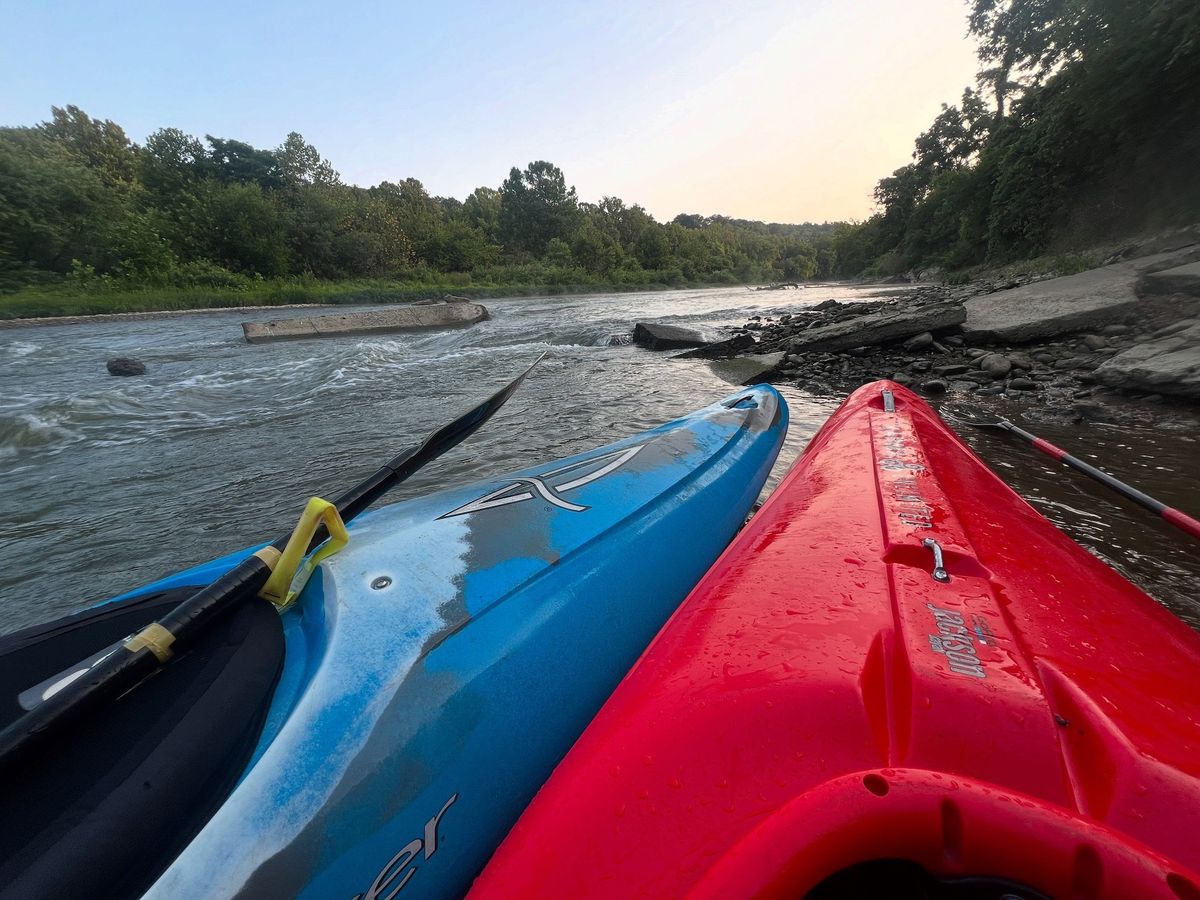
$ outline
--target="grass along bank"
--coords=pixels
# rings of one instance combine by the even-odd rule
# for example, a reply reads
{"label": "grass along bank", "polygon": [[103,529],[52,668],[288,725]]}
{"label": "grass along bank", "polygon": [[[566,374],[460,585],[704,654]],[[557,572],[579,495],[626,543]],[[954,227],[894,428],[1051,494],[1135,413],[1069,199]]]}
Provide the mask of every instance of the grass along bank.
{"label": "grass along bank", "polygon": [[630,292],[720,285],[683,279],[677,272],[643,272],[645,281],[607,281],[587,279],[586,274],[567,271],[542,273],[551,277],[536,280],[500,279],[475,280],[469,276],[441,278],[328,281],[299,277],[276,279],[245,279],[245,283],[210,285],[153,285],[103,277],[67,278],[60,282],[26,287],[0,297],[0,320],[31,318],[311,304],[372,304],[409,302],[449,294],[476,299],[550,294]]}

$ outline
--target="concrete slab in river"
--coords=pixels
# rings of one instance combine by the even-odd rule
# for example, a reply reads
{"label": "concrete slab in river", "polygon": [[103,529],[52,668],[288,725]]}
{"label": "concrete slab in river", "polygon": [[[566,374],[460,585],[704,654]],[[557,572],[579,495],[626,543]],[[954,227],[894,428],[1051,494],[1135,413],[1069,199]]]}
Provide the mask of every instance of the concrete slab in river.
{"label": "concrete slab in river", "polygon": [[322,316],[242,323],[245,339],[250,343],[255,343],[347,335],[359,335],[468,326],[488,318],[488,311],[483,305],[466,302],[454,302],[430,305],[409,305],[386,309]]}

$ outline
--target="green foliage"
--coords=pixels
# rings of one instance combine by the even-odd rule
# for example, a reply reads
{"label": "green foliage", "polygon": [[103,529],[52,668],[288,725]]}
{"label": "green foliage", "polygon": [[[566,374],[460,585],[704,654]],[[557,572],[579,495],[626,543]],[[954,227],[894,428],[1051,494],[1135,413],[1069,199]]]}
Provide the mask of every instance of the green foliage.
{"label": "green foliage", "polygon": [[966,90],[959,106],[946,106],[915,143],[914,162],[880,181],[874,193],[881,211],[867,222],[835,237],[842,272],[864,271],[887,254],[883,269],[900,260],[909,268],[931,265],[962,267],[1040,255],[1051,248],[1113,240],[1149,228],[1194,222],[1200,206],[1200,62],[1200,5],[1193,0],[1051,0],[972,0],[969,24],[980,43],[979,91]]}
{"label": "green foliage", "polygon": [[102,296],[110,309],[168,307],[188,296],[197,304],[303,301],[340,282],[377,285],[337,297],[390,297],[429,289],[499,290],[645,287],[832,277],[842,256],[834,246],[833,225],[786,225],[689,214],[662,225],[639,206],[608,196],[596,204],[580,203],[561,170],[544,160],[513,169],[499,188],[479,187],[463,201],[430,195],[415,177],[364,188],[345,184],[320,152],[294,131],[273,151],[210,135],[203,141],[172,127],[153,132],[139,148],[115,125],[70,106],[52,111],[52,120],[33,128],[0,128],[0,292],[17,293],[22,309],[48,309],[53,291],[63,295],[63,311],[89,308],[82,295]]}
{"label": "green foliage", "polygon": [[523,172],[514,167],[500,189],[501,204],[499,222],[500,236],[505,247],[516,256],[524,254],[540,255],[544,253],[550,240],[556,238],[565,239],[572,233],[578,213],[578,204],[574,187],[567,188],[562,171],[547,161],[532,161]]}

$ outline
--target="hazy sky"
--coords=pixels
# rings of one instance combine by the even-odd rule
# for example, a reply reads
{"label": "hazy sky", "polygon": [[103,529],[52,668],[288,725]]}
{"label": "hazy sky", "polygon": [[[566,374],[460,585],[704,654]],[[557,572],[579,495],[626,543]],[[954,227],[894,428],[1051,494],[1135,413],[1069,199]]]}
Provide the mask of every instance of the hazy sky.
{"label": "hazy sky", "polygon": [[418,177],[431,193],[462,198],[477,185],[498,186],[512,166],[543,158],[559,164],[584,201],[610,194],[641,204],[662,221],[684,211],[781,221],[860,218],[870,213],[873,183],[910,159],[913,138],[974,79],[975,63],[962,0],[777,0],[693,2],[390,2],[166,2],[28,2],[0,0],[0,125],[33,124],[49,117],[49,106],[73,103],[95,117],[114,119],[138,142],[163,125],[273,147],[298,130],[353,184]]}

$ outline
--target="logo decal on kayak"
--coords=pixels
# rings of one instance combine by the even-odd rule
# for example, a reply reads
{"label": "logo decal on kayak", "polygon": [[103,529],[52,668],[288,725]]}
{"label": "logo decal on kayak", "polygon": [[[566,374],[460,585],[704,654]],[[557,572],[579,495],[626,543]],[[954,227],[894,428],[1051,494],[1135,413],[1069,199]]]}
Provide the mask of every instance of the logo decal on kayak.
{"label": "logo decal on kayak", "polygon": [[957,674],[980,679],[987,678],[976,648],[971,629],[967,627],[963,615],[956,611],[942,609],[928,602],[925,606],[932,612],[939,634],[930,634],[928,638],[933,651],[945,655],[951,672]]}
{"label": "logo decal on kayak", "polygon": [[425,823],[422,836],[411,841],[398,851],[377,875],[367,891],[355,895],[351,900],[394,900],[418,870],[417,856],[422,853],[424,860],[430,860],[439,847],[439,825],[442,818],[459,797],[457,791],[446,801],[438,812]]}
{"label": "logo decal on kayak", "polygon": [[589,507],[572,502],[561,495],[601,479],[622,467],[641,451],[645,445],[643,444],[582,460],[538,475],[515,478],[510,484],[442,515],[439,519],[468,514],[539,498],[561,509],[573,512],[585,512]]}

